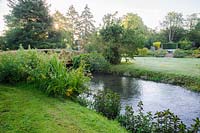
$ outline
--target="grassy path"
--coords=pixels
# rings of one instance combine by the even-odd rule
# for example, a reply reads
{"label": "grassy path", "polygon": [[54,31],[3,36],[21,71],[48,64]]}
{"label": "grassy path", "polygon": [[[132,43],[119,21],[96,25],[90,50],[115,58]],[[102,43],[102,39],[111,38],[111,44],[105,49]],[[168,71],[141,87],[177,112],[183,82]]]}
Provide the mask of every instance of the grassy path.
{"label": "grassy path", "polygon": [[116,132],[122,133],[127,131],[120,127],[118,123],[114,121],[110,121],[94,112],[71,101],[67,100],[61,100],[47,96],[41,92],[35,89],[30,87],[14,86],[10,86],[0,85],[0,132],[4,133],[11,132],[20,132],[25,133],[29,132],[40,133],[47,133],[45,132],[52,133],[80,133],[84,132],[88,133],[99,132],[118,133]]}

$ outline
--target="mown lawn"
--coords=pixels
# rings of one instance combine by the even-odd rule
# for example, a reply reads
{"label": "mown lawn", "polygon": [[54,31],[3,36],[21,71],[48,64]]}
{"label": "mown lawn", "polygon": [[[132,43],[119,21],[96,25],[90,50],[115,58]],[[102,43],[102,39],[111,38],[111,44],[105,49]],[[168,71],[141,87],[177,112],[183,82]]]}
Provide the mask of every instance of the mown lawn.
{"label": "mown lawn", "polygon": [[39,133],[72,133],[84,132],[88,133],[92,132],[115,133],[120,132],[118,133],[126,132],[126,130],[120,127],[116,121],[110,121],[103,117],[90,110],[75,103],[69,100],[62,100],[57,98],[49,97],[44,94],[36,89],[32,87],[22,86],[16,86],[0,85],[0,132],[4,133],[11,132],[17,132],[32,133],[30,132]]}
{"label": "mown lawn", "polygon": [[123,64],[120,66],[118,66],[122,68],[120,69],[131,69],[131,67],[148,70],[151,71],[155,71],[159,72],[168,73],[178,74],[197,77],[200,77],[200,59],[196,58],[165,58],[147,57],[135,57],[135,60],[131,60],[132,64]]}

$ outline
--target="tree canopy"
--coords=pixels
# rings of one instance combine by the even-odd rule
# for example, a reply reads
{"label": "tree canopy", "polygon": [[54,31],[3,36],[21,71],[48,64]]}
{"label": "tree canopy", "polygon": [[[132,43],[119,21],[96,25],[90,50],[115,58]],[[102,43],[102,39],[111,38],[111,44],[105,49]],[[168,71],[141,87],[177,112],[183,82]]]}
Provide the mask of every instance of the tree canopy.
{"label": "tree canopy", "polygon": [[52,25],[52,19],[50,15],[49,14],[48,5],[42,0],[9,0],[9,6],[11,10],[10,14],[5,17],[6,19],[7,25],[9,29],[6,33],[6,46],[12,49],[17,49],[20,43],[21,44],[26,48],[30,45],[32,47],[42,48],[46,46],[48,42],[49,37],[50,29]]}

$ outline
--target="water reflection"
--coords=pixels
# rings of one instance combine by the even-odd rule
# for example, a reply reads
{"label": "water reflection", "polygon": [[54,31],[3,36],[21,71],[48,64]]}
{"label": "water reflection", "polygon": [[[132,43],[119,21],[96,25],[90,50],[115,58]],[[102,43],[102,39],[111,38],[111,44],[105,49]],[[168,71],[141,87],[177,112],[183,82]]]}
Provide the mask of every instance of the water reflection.
{"label": "water reflection", "polygon": [[149,81],[138,80],[133,78],[116,76],[111,75],[107,75],[97,74],[99,75],[94,75],[94,78],[93,78],[91,83],[91,87],[93,91],[97,91],[99,89],[108,88],[119,94],[120,94],[121,98],[122,108],[122,113],[124,112],[124,108],[126,105],[130,105],[134,107],[135,108],[137,107],[137,103],[141,100],[143,101],[145,111],[150,111],[154,112],[169,109],[172,111],[182,119],[188,125],[192,123],[192,119],[197,118],[195,117],[200,117],[200,93],[196,93],[185,89],[178,86],[175,86],[167,84],[157,83]]}

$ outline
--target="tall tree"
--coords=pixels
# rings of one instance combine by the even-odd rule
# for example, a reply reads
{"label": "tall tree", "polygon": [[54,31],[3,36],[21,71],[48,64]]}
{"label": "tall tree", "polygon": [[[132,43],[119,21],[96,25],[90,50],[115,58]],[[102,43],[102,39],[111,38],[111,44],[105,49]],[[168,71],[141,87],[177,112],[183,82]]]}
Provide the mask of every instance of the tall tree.
{"label": "tall tree", "polygon": [[71,48],[73,42],[72,37],[72,33],[71,28],[69,22],[69,21],[63,14],[58,11],[57,11],[53,14],[52,19],[53,17],[53,30],[56,35],[55,34],[55,39],[60,40],[60,42],[62,45],[63,46],[68,46],[66,47]]}
{"label": "tall tree", "polygon": [[52,19],[49,14],[48,8],[49,6],[42,0],[9,0],[9,4],[8,4],[11,9],[11,10],[10,14],[5,17],[6,19],[7,25],[9,29],[6,33],[7,43],[7,47],[9,47],[12,49],[17,49],[19,45],[20,44],[21,44],[26,48],[30,45],[33,47],[37,48],[41,48],[45,45],[47,45],[49,34],[49,29],[51,28],[52,24]]}
{"label": "tall tree", "polygon": [[68,21],[69,27],[71,27],[70,31],[72,31],[73,35],[73,40],[77,40],[79,36],[80,32],[80,25],[79,21],[80,17],[78,13],[75,9],[73,5],[71,5],[68,10],[68,11],[66,15]]}
{"label": "tall tree", "polygon": [[120,23],[121,19],[116,17],[118,13],[117,11],[114,13],[109,13],[105,15],[104,16],[102,20],[103,20],[103,27],[110,26],[110,25]]}
{"label": "tall tree", "polygon": [[112,64],[119,64],[121,61],[121,55],[120,51],[121,45],[121,41],[123,33],[123,27],[118,23],[114,23],[110,25],[108,25],[105,27],[104,27],[100,30],[100,34],[103,40],[105,45],[106,45],[104,52],[104,55],[108,61]]}
{"label": "tall tree", "polygon": [[161,24],[166,31],[167,31],[168,35],[168,40],[169,42],[174,41],[174,37],[178,29],[183,26],[183,15],[180,13],[173,12],[169,12],[162,23]]}
{"label": "tall tree", "polygon": [[128,13],[123,17],[122,22],[122,26],[124,27],[124,31],[122,40],[123,46],[123,50],[122,48],[124,55],[125,55],[129,57],[133,57],[138,47],[143,47],[147,36],[147,28],[144,24],[141,18],[137,14],[129,13]]}
{"label": "tall tree", "polygon": [[186,25],[187,29],[191,30],[190,31],[194,29],[200,19],[198,15],[198,13],[194,13],[192,14],[187,16],[186,21]]}
{"label": "tall tree", "polygon": [[89,7],[87,6],[89,5],[86,5],[83,12],[82,11],[80,23],[81,29],[81,33],[80,37],[83,39],[88,39],[89,35],[91,35],[95,30],[94,22],[96,21],[93,20],[93,16],[91,12]]}

